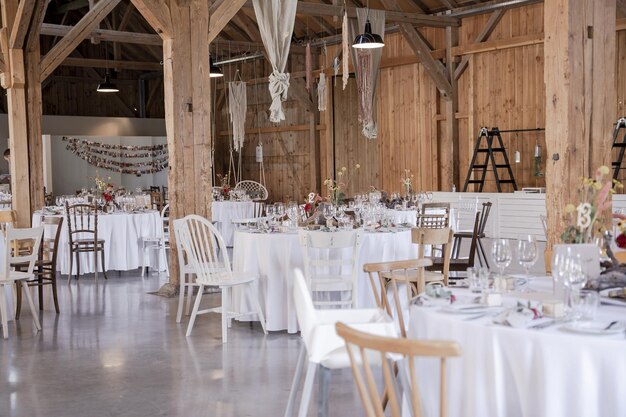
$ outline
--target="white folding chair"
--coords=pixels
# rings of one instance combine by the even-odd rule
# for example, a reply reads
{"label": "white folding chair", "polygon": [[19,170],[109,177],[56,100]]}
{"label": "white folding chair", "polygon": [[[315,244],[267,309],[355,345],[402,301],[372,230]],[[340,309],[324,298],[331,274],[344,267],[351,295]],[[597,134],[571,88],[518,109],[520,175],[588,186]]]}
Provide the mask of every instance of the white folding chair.
{"label": "white folding chair", "polygon": [[[355,307],[357,295],[358,258],[362,237],[362,230],[354,230],[331,232],[306,230],[300,229],[299,234],[300,244],[303,248],[305,277],[313,295],[314,305],[319,306],[342,306]],[[350,292],[350,299],[342,299],[345,292]],[[338,293],[339,297],[333,297],[333,293]]]}
{"label": "white folding chair", "polygon": [[[5,252],[5,263],[4,267],[0,272],[0,317],[2,325],[4,338],[8,339],[8,319],[4,288],[7,286],[12,287],[15,282],[19,281],[30,308],[37,331],[41,330],[38,314],[26,281],[34,279],[34,267],[39,255],[39,249],[43,234],[44,227],[17,229],[13,228],[9,223],[6,227]],[[21,265],[21,271],[15,271],[15,265]]]}
{"label": "white folding chair", "polygon": [[[232,273],[227,250],[223,239],[215,227],[206,219],[197,215],[189,215],[184,218],[175,220],[174,224],[179,242],[182,246],[195,272],[198,289],[186,335],[190,336],[197,315],[212,312],[222,313],[222,342],[227,343],[227,330],[232,318],[248,315],[258,315],[263,330],[267,335],[264,316],[257,296],[253,291],[252,285],[257,280],[256,276],[244,273]],[[199,310],[202,297],[205,286],[215,286],[221,288],[222,307]],[[235,313],[229,311],[232,295],[231,289],[236,286],[241,287],[253,312]]]}
{"label": "white folding chair", "polygon": [[166,204],[161,211],[160,218],[161,218],[162,228],[159,236],[154,236],[144,237],[142,240],[142,251],[143,259],[142,272],[141,276],[143,277],[148,266],[147,257],[146,255],[149,250],[157,250],[157,270],[160,271],[160,260],[162,256],[166,259],[166,264],[165,262],[167,276],[169,276],[169,267],[167,257],[167,250],[169,250],[169,204]]}
{"label": "white folding chair", "polygon": [[348,323],[355,328],[382,336],[396,336],[395,324],[383,309],[362,309],[318,310],[314,308],[309,289],[300,270],[296,270],[294,278],[294,291],[293,295],[299,325],[301,330],[302,342],[295,373],[284,417],[292,417],[296,396],[304,368],[308,360],[308,365],[300,404],[299,417],[307,417],[315,375],[320,368],[320,395],[318,399],[318,416],[328,416],[328,393],[329,371],[333,369],[342,369],[350,367],[350,361],[345,346],[345,342],[336,334],[335,324],[339,322]]}
{"label": "white folding chair", "polygon": [[239,182],[235,185],[234,190],[244,190],[249,197],[254,201],[263,201],[267,200],[268,196],[268,192],[266,188],[260,183],[255,181],[249,180],[244,180]]}

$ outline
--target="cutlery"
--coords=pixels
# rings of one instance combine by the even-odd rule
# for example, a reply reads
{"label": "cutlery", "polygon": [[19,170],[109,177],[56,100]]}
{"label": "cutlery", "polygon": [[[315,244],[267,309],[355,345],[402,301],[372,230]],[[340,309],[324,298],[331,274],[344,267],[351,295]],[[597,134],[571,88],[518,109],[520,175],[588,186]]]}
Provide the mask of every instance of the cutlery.
{"label": "cutlery", "polygon": [[555,320],[550,320],[548,321],[530,326],[528,328],[532,329],[539,330],[549,327],[555,324]]}
{"label": "cutlery", "polygon": [[607,325],[603,330],[608,330],[612,328],[612,327],[618,323],[618,321],[613,321]]}

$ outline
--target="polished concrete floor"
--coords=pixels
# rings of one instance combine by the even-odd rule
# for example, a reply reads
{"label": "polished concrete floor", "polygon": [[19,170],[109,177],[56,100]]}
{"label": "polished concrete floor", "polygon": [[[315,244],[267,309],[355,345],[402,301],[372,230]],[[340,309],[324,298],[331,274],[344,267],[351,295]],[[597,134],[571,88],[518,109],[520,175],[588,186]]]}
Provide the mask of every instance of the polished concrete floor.
{"label": "polished concrete floor", "polygon": [[[68,287],[64,278],[59,286],[61,314],[45,311],[41,313],[43,329],[39,334],[34,333],[30,314],[26,306],[19,321],[9,323],[10,339],[0,341],[0,417],[29,417],[154,416],[283,416],[300,343],[300,336],[283,333],[262,334],[259,324],[233,323],[228,344],[222,346],[219,316],[214,314],[199,317],[190,338],[185,337],[186,323],[175,324],[177,300],[146,294],[158,289],[166,277],[153,275],[142,279],[138,273],[129,272],[120,274],[111,273],[108,281],[100,280],[96,287],[92,277],[84,278]],[[350,371],[334,372],[331,378],[330,416],[363,416]],[[212,295],[204,298],[217,302],[219,296]],[[309,415],[316,415],[314,404]]]}

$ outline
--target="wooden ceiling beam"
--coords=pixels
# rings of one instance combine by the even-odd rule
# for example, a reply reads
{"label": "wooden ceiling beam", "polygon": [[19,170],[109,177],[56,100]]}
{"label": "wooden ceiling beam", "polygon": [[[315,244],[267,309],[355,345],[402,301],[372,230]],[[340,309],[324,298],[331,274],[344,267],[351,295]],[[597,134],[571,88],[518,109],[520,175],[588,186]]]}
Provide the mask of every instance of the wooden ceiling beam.
{"label": "wooden ceiling beam", "polygon": [[[497,10],[493,12],[488,21],[484,27],[475,39],[474,43],[479,43],[487,41],[487,40],[500,21],[506,10]],[[454,74],[454,78],[457,79],[460,77],[467,67],[469,62],[470,56],[465,54],[461,60],[455,70]]]}
{"label": "wooden ceiling beam", "polygon": [[503,9],[508,9],[530,5],[544,2],[544,0],[497,0],[499,1],[493,0],[476,5],[459,7],[454,9],[450,12],[445,12],[444,16],[463,18],[481,14],[491,13],[496,10]]}
{"label": "wooden ceiling beam", "polygon": [[45,80],[58,66],[76,47],[79,43],[83,41],[102,20],[118,5],[121,0],[101,0],[90,11],[86,13],[80,21],[42,58],[41,65],[41,81]]}
{"label": "wooden ceiling beam", "polygon": [[[410,13],[399,11],[385,10],[385,17],[388,22],[408,23],[412,25],[431,27],[437,27],[460,26],[460,19],[447,16],[440,16],[426,15],[422,13]],[[339,5],[326,4],[298,1],[297,13],[312,16],[343,16],[344,7]],[[356,7],[347,6],[346,10],[349,18],[356,18]],[[245,1],[245,7],[252,7],[252,0]]]}
{"label": "wooden ceiling beam", "polygon": [[21,0],[18,7],[14,23],[9,40],[9,48],[22,49],[31,21],[32,15],[35,9],[36,0]]}
{"label": "wooden ceiling beam", "polygon": [[217,36],[232,19],[246,2],[246,0],[223,0],[217,7],[214,12],[210,15],[209,30],[209,43],[213,41]]}
{"label": "wooden ceiling beam", "polygon": [[68,3],[59,6],[54,9],[54,13],[57,14],[63,14],[74,10],[78,10],[89,6],[89,1],[87,0],[75,0]]}
{"label": "wooden ceiling beam", "polygon": [[[104,41],[139,44],[144,45],[162,46],[162,40],[159,35],[144,33],[130,32],[117,30],[99,29],[94,29],[85,37],[92,37]],[[65,36],[72,30],[73,26],[60,25],[47,23],[43,23],[41,26],[41,35],[52,36]]]}
{"label": "wooden ceiling beam", "polygon": [[133,61],[119,60],[93,59],[73,57],[66,57],[59,65],[64,66],[94,68],[117,68],[129,70],[146,71],[160,71],[163,69],[161,64],[157,62]]}
{"label": "wooden ceiling beam", "polygon": [[164,39],[168,39],[173,37],[172,22],[171,16],[169,8],[163,0],[131,0],[132,4],[140,13],[153,29]]}

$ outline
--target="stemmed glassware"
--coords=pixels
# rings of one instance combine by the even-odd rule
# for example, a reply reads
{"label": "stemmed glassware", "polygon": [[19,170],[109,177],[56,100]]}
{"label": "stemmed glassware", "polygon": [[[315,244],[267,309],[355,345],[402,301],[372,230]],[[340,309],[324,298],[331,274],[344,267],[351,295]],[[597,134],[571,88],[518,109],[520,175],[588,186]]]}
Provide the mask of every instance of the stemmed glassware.
{"label": "stemmed glassware", "polygon": [[268,204],[265,209],[265,213],[269,220],[270,224],[272,224],[273,225],[276,212],[276,209],[274,205]]}
{"label": "stemmed glassware", "polygon": [[278,203],[275,203],[275,210],[276,222],[279,223],[281,218],[285,215],[285,207],[284,203],[280,202],[276,202]]}
{"label": "stemmed glassware", "polygon": [[332,227],[332,220],[336,213],[336,209],[335,208],[332,204],[328,203],[323,205],[322,209],[322,213],[324,217],[326,220],[326,226],[330,228]]}
{"label": "stemmed glassware", "polygon": [[538,252],[536,240],[533,235],[524,235],[518,242],[518,261],[524,268],[527,276],[530,276],[530,268],[534,265],[537,260],[538,256]]}
{"label": "stemmed glassware", "polygon": [[291,227],[294,229],[297,227],[299,215],[300,215],[299,211],[299,207],[297,203],[293,201],[290,201],[287,205],[286,211],[287,215],[289,218],[291,223]]}
{"label": "stemmed glassware", "polygon": [[500,270],[500,276],[504,276],[504,271],[510,264],[512,260],[512,251],[510,243],[508,239],[504,239],[500,238],[495,240],[492,247],[492,257],[494,262]]}

